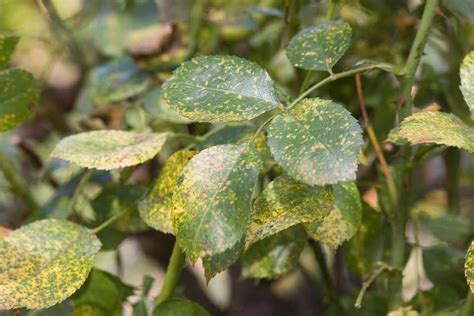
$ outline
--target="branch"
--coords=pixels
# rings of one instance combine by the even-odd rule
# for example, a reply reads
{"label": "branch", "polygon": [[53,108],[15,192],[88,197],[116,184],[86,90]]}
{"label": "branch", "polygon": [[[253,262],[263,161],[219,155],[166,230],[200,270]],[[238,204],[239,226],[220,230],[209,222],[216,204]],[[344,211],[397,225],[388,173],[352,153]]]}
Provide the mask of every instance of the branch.
{"label": "branch", "polygon": [[175,242],[170,260],[165,277],[163,286],[160,293],[159,297],[157,298],[156,305],[161,304],[172,296],[174,292],[180,277],[185,261],[185,256],[178,244],[176,240]]}

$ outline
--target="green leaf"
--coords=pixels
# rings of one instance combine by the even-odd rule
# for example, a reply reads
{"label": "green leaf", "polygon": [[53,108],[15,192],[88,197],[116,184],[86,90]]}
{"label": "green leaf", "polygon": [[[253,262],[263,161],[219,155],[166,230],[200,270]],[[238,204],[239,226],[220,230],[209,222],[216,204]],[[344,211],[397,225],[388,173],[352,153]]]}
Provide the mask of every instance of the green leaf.
{"label": "green leaf", "polygon": [[31,113],[27,106],[39,99],[39,86],[37,82],[29,72],[18,68],[14,68],[0,72],[0,132],[6,131],[16,127],[29,118]]}
{"label": "green leaf", "polygon": [[29,309],[45,308],[56,304],[64,300],[74,293],[85,281],[94,261],[95,254],[99,251],[101,244],[95,235],[89,230],[78,225],[64,220],[48,219],[32,223],[12,232],[6,237],[0,240],[0,293],[0,310],[25,307]]}
{"label": "green leaf", "polygon": [[472,293],[473,292],[474,294],[474,242],[472,242],[470,247],[466,255],[465,268],[465,274],[467,281]]}
{"label": "green leaf", "polygon": [[193,263],[199,257],[204,257],[216,255],[234,247],[243,237],[246,232],[250,213],[250,207],[252,195],[256,180],[262,165],[259,155],[252,143],[247,142],[240,145],[223,145],[212,147],[203,151],[196,156],[186,165],[178,182],[178,186],[173,197],[174,207],[174,228],[179,244]]}
{"label": "green leaf", "polygon": [[315,99],[305,99],[299,103],[292,109],[276,116],[268,127],[268,144],[277,163],[292,177],[296,180],[311,185],[320,185],[331,184],[342,181],[355,179],[359,156],[363,143],[360,126],[357,122],[344,107],[329,100]]}
{"label": "green leaf", "polygon": [[139,203],[140,214],[145,223],[157,230],[167,233],[174,234],[173,229],[173,209],[172,196],[177,185],[178,179],[186,165],[198,152],[187,150],[183,150],[175,153],[168,158],[153,188],[146,198]]}
{"label": "green leaf", "polygon": [[92,306],[98,310],[100,310],[100,315],[106,316],[111,315],[120,315],[122,304],[126,299],[129,296],[133,295],[134,291],[133,287],[123,283],[119,278],[107,272],[95,269],[92,269],[87,280],[81,288],[70,298],[73,306],[73,311],[84,305]]}
{"label": "green leaf", "polygon": [[277,234],[253,244],[245,254],[242,260],[243,265],[242,270],[242,275],[244,278],[273,279],[277,278],[289,272],[297,265],[299,257],[303,249],[306,242],[306,232],[299,224],[280,232]]}
{"label": "green leaf", "polygon": [[332,208],[333,202],[333,197],[330,189],[323,187],[314,187],[299,183],[285,176],[281,176],[270,182],[255,202],[252,210],[251,221],[247,234],[246,246],[268,237],[295,225],[302,223],[307,223],[323,219]]}
{"label": "green leaf", "polygon": [[0,34],[0,67],[3,67],[9,60],[11,55],[15,49],[17,44],[19,40],[19,37],[15,36],[1,36]]}
{"label": "green leaf", "polygon": [[460,88],[464,96],[466,102],[472,114],[474,115],[474,50],[465,57],[461,66],[460,72],[461,84]]}
{"label": "green leaf", "polygon": [[224,251],[224,252],[202,258],[206,281],[208,282],[215,276],[219,273],[223,271],[239,259],[243,251],[244,246],[244,242],[243,238],[232,247]]}
{"label": "green leaf", "polygon": [[127,57],[122,57],[122,58],[111,61],[92,70],[88,83],[90,95],[94,101],[100,104],[119,102],[144,92],[151,82],[152,76],[147,72],[142,70],[135,64],[131,58]]}
{"label": "green leaf", "polygon": [[139,133],[115,130],[102,130],[77,134],[62,139],[51,154],[51,157],[63,159],[74,163],[82,167],[108,170],[136,165],[151,159],[160,151],[168,136],[168,133]]}
{"label": "green leaf", "polygon": [[278,98],[271,79],[267,73],[257,64],[235,56],[209,56],[205,57],[197,57],[183,64],[175,71],[173,75],[163,86],[163,95],[170,107],[182,115],[190,119],[203,122],[230,121],[242,121],[254,118],[279,106]]}
{"label": "green leaf", "polygon": [[304,224],[309,235],[314,239],[321,242],[334,249],[341,245],[345,241],[351,238],[357,231],[360,225],[362,216],[362,209],[359,192],[354,182],[346,182],[333,185],[332,188],[334,196],[334,203],[333,208],[327,216],[323,219],[309,224]]}
{"label": "green leaf", "polygon": [[186,124],[192,122],[171,109],[166,101],[162,98],[162,92],[161,88],[155,88],[144,95],[141,101],[145,110],[148,115],[149,113],[152,117],[168,122],[178,124]]}
{"label": "green leaf", "polygon": [[160,304],[154,309],[153,314],[155,316],[209,316],[209,314],[204,308],[197,304],[185,299],[172,298]]}
{"label": "green leaf", "polygon": [[254,134],[256,130],[255,126],[253,124],[246,122],[248,123],[234,123],[224,124],[219,126],[215,128],[207,134],[204,140],[197,145],[197,149],[204,149],[213,146],[225,144],[238,144],[246,139],[250,139]]}
{"label": "green leaf", "polygon": [[424,111],[412,115],[403,120],[399,128],[392,130],[388,137],[388,141],[401,145],[407,141],[413,145],[422,144],[434,144],[457,147],[468,151],[474,154],[474,128],[468,126],[457,117],[451,114],[439,112],[430,112]]}
{"label": "green leaf", "polygon": [[445,7],[449,9],[452,13],[463,19],[465,19],[471,23],[474,23],[474,0],[443,0],[443,3]]}
{"label": "green leaf", "polygon": [[350,46],[352,34],[350,25],[342,21],[328,21],[302,30],[291,39],[287,51],[287,56],[294,66],[302,69],[320,71],[331,71],[333,67],[339,60]]}

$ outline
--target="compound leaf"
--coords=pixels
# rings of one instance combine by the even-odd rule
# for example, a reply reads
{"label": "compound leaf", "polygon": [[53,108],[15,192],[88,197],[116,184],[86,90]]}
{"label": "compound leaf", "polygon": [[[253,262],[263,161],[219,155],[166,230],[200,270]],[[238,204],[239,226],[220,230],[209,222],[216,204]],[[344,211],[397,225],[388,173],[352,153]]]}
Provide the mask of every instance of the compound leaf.
{"label": "compound leaf", "polygon": [[293,269],[297,265],[300,254],[303,249],[306,242],[306,232],[299,224],[280,232],[277,234],[253,244],[245,254],[242,260],[243,265],[242,270],[242,275],[244,278],[273,279],[280,277]]}
{"label": "compound leaf", "polygon": [[399,128],[392,130],[388,137],[388,141],[399,145],[403,144],[407,141],[413,145],[420,144],[434,144],[458,147],[474,153],[474,128],[468,126],[457,117],[451,114],[439,112],[420,112],[412,115],[403,120]]}
{"label": "compound leaf", "polygon": [[474,50],[465,57],[461,66],[460,72],[461,84],[460,88],[464,96],[466,102],[472,114],[474,115]]}
{"label": "compound leaf", "polygon": [[151,159],[159,152],[167,139],[168,133],[141,133],[113,130],[100,130],[72,135],[61,140],[51,154],[51,157],[63,159],[77,164],[82,167],[108,170],[136,165]]}
{"label": "compound leaf", "polygon": [[248,230],[246,242],[247,246],[277,233],[297,224],[320,220],[325,217],[332,208],[333,202],[332,193],[330,189],[322,187],[313,187],[305,184],[299,183],[285,176],[281,176],[270,182],[255,202],[252,211],[251,222]]}
{"label": "compound leaf", "polygon": [[345,241],[351,238],[356,232],[361,223],[362,213],[362,209],[359,192],[354,182],[346,182],[332,185],[334,200],[333,208],[327,216],[322,220],[304,225],[308,233],[312,238],[325,244],[334,249],[341,245]]}
{"label": "compound leaf", "polygon": [[173,209],[172,196],[182,171],[186,165],[197,153],[197,151],[183,150],[175,153],[168,158],[153,188],[146,198],[139,203],[140,214],[143,220],[150,226],[162,232],[174,234],[173,229],[173,216],[172,211]]}
{"label": "compound leaf", "polygon": [[342,21],[328,21],[302,30],[291,39],[287,51],[287,56],[294,66],[302,69],[320,71],[331,71],[333,67],[344,54],[349,47],[351,42],[352,32],[350,25]]}
{"label": "compound leaf", "polygon": [[279,105],[278,97],[273,86],[273,82],[269,76],[261,67],[254,63],[238,57],[217,55],[215,56],[197,57],[188,62],[183,63],[163,86],[163,96],[173,110],[190,119],[203,122],[230,121],[242,121],[251,119],[273,109]]}
{"label": "compound leaf", "polygon": [[466,255],[465,266],[465,274],[467,281],[468,284],[472,292],[474,293],[474,242],[472,242],[470,247]]}
{"label": "compound leaf", "polygon": [[6,237],[0,240],[0,293],[0,309],[8,309],[25,307],[31,309],[45,308],[56,304],[64,300],[75,292],[85,281],[93,263],[95,255],[101,247],[101,243],[91,231],[76,224],[64,220],[48,219],[32,223],[12,232]]}
{"label": "compound leaf", "polygon": [[243,237],[246,232],[250,213],[251,199],[256,180],[262,165],[259,155],[254,146],[249,141],[238,145],[221,145],[212,147],[203,151],[190,160],[184,169],[173,197],[174,207],[173,213],[174,228],[179,244],[193,263],[199,257],[204,257],[216,255],[234,247]]}
{"label": "compound leaf", "polygon": [[197,304],[189,300],[176,298],[172,298],[156,306],[153,312],[153,316],[209,316],[209,314],[204,308]]}
{"label": "compound leaf", "polygon": [[29,118],[31,113],[27,106],[37,100],[39,96],[39,86],[37,82],[29,72],[18,68],[14,68],[0,72],[0,132],[6,131],[16,127]]}
{"label": "compound leaf", "polygon": [[11,55],[15,49],[17,44],[19,40],[19,37],[15,36],[0,36],[0,67],[2,67],[7,63],[10,58]]}
{"label": "compound leaf", "polygon": [[331,184],[342,181],[355,179],[359,156],[363,143],[362,132],[359,124],[344,107],[329,100],[315,99],[305,99],[299,103],[292,109],[276,116],[268,127],[268,142],[273,156],[278,164],[295,180],[311,185],[320,185]]}

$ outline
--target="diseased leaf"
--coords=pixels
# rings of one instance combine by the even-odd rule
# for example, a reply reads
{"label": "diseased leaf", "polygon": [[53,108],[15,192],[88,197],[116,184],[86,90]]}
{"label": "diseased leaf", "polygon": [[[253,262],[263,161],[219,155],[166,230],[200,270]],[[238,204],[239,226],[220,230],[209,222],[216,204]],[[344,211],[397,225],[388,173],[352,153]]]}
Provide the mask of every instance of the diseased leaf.
{"label": "diseased leaf", "polygon": [[277,278],[289,272],[297,265],[300,254],[303,249],[306,242],[306,232],[299,224],[280,232],[277,234],[253,244],[246,252],[242,260],[243,265],[242,270],[242,275],[244,278],[271,279]]}
{"label": "diseased leaf", "polygon": [[180,178],[173,199],[174,207],[174,228],[179,244],[193,263],[199,257],[204,257],[216,255],[234,247],[243,237],[246,232],[250,213],[251,198],[256,180],[262,165],[260,158],[254,146],[249,141],[238,145],[222,145],[209,148],[196,155],[185,167]]}
{"label": "diseased leaf", "polygon": [[246,247],[254,243],[300,223],[306,223],[320,220],[324,218],[332,208],[333,204],[333,197],[330,189],[323,187],[313,187],[305,184],[299,183],[285,176],[281,176],[270,182],[254,203],[251,219],[246,238]]}
{"label": "diseased leaf", "polygon": [[465,274],[467,281],[467,282],[472,292],[474,293],[474,242],[472,242],[470,247],[466,255],[465,266]]}
{"label": "diseased leaf", "polygon": [[208,282],[215,276],[219,273],[223,271],[239,259],[243,251],[244,246],[244,242],[243,238],[232,247],[228,249],[221,253],[210,256],[204,257],[202,261],[204,269],[206,281]]}
{"label": "diseased leaf", "polygon": [[402,121],[400,127],[391,131],[388,137],[388,141],[399,145],[403,144],[407,141],[413,145],[422,144],[434,144],[457,147],[468,151],[474,154],[474,128],[468,126],[457,117],[452,114],[437,112],[430,112],[426,111],[416,113],[408,117]]}
{"label": "diseased leaf", "polygon": [[[474,50],[465,57],[461,66],[460,72],[461,84],[460,88],[464,96],[466,102],[473,116],[474,114]],[[474,1],[473,3],[473,9],[474,7]]]}
{"label": "diseased leaf", "polygon": [[49,219],[34,222],[10,233],[7,237],[0,240],[0,289],[0,309],[8,309],[25,307],[31,309],[45,308],[56,304],[64,300],[74,293],[85,281],[90,270],[95,256],[101,246],[100,242],[91,231],[76,224],[63,220]]}
{"label": "diseased leaf", "polygon": [[15,49],[18,42],[19,41],[19,37],[15,36],[4,36],[0,35],[0,67],[3,67],[9,60],[11,55]]}
{"label": "diseased leaf", "polygon": [[82,305],[91,306],[97,309],[98,315],[108,316],[111,315],[121,315],[121,306],[128,296],[132,295],[134,291],[133,287],[123,283],[119,278],[107,272],[95,269],[92,270],[83,286],[71,297],[71,302],[73,306],[73,313],[77,313],[76,310],[81,308]]}
{"label": "diseased leaf", "polygon": [[171,298],[173,299],[169,299],[155,307],[153,314],[155,316],[209,316],[209,314],[204,308],[197,304],[185,299]]}
{"label": "diseased leaf", "polygon": [[154,186],[146,198],[139,203],[140,214],[145,223],[157,230],[167,233],[174,234],[173,227],[173,216],[172,211],[173,209],[172,196],[177,185],[178,179],[186,165],[198,152],[187,150],[183,150],[175,153],[168,158]]}
{"label": "diseased leaf", "polygon": [[159,87],[146,93],[141,99],[144,108],[147,114],[149,114],[155,118],[168,122],[178,124],[186,124],[191,122],[191,121],[172,110],[162,96],[162,91]]}
{"label": "diseased leaf", "polygon": [[287,49],[287,56],[294,66],[302,69],[320,71],[331,71],[333,67],[344,54],[349,47],[351,42],[352,32],[350,25],[342,21],[327,21],[311,27],[304,29],[292,38]]}
{"label": "diseased leaf", "polygon": [[331,184],[342,181],[355,179],[359,156],[363,143],[360,126],[357,122],[344,107],[329,100],[315,99],[305,99],[299,103],[292,109],[276,116],[268,127],[268,142],[273,156],[278,164],[295,180],[311,185],[320,185]]}
{"label": "diseased leaf", "polygon": [[341,245],[345,241],[351,238],[356,232],[361,223],[362,213],[362,208],[360,199],[360,195],[354,182],[343,182],[332,186],[334,197],[334,203],[333,208],[327,216],[323,219],[309,224],[304,224],[309,235],[314,239],[321,242],[334,249]]}
{"label": "diseased leaf", "polygon": [[197,57],[184,63],[174,72],[172,77],[163,85],[163,95],[170,107],[182,115],[192,120],[204,122],[228,121],[242,121],[254,118],[279,106],[278,98],[271,79],[267,73],[257,64],[235,56],[218,56]]}
{"label": "diseased leaf", "polygon": [[82,167],[108,170],[136,165],[151,159],[159,152],[167,139],[168,133],[139,133],[115,130],[102,130],[77,134],[62,139],[51,154],[51,157],[63,159],[74,163]]}
{"label": "diseased leaf", "polygon": [[151,75],[147,72],[141,69],[128,57],[122,57],[122,58],[111,61],[94,69],[91,73],[88,83],[90,95],[94,101],[100,104],[104,104],[118,102],[134,96],[144,91],[150,83],[152,79]]}
{"label": "diseased leaf", "polygon": [[39,86],[37,82],[29,72],[18,68],[14,68],[0,72],[0,132],[6,131],[16,127],[22,123],[30,117],[30,111],[27,106],[37,101],[39,94]]}

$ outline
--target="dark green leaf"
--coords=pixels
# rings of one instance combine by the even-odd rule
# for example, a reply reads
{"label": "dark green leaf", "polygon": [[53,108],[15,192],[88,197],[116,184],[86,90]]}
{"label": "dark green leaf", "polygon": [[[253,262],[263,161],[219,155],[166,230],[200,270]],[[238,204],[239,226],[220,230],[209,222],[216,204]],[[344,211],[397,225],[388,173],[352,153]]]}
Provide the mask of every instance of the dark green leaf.
{"label": "dark green leaf", "polygon": [[0,34],[0,68],[4,66],[9,60],[11,55],[15,49],[18,42],[19,41],[19,37],[15,36],[1,36]]}
{"label": "dark green leaf", "polygon": [[174,228],[179,244],[193,263],[199,257],[204,257],[216,255],[234,247],[243,237],[246,232],[250,213],[251,198],[256,180],[262,165],[260,158],[254,146],[247,142],[240,145],[223,145],[212,147],[203,151],[193,158],[184,169],[173,197],[174,207]]}
{"label": "dark green leaf", "polygon": [[243,239],[236,243],[233,247],[226,250],[224,252],[202,258],[206,281],[209,282],[213,277],[227,268],[232,264],[238,260],[241,255],[243,251],[244,245]]}
{"label": "dark green leaf", "polygon": [[154,316],[209,316],[209,314],[204,308],[197,304],[185,299],[180,299],[174,298],[166,301],[162,303],[156,307],[153,313]]}
{"label": "dark green leaf", "polygon": [[305,29],[301,31],[295,36],[290,41],[287,52],[287,56],[294,66],[308,70],[325,71],[331,71],[333,67],[344,54],[349,47],[351,42],[352,32],[351,27],[346,23],[342,21],[328,21]]}
{"label": "dark green leaf", "polygon": [[363,141],[359,124],[344,107],[329,100],[315,99],[305,99],[299,103],[291,110],[278,115],[271,123],[268,129],[268,144],[277,163],[292,177],[296,180],[311,185],[320,185],[331,184],[342,181],[355,179],[358,162],[358,157],[361,152]]}
{"label": "dark green leaf", "polygon": [[204,149],[212,146],[224,144],[236,144],[252,137],[256,130],[254,125],[247,123],[231,123],[223,125],[217,127],[209,133],[203,141],[198,144],[197,149]]}
{"label": "dark green leaf", "polygon": [[258,116],[279,106],[278,98],[271,79],[261,67],[254,63],[238,57],[230,56],[209,56],[205,57],[197,57],[188,62],[183,63],[174,73],[172,77],[163,85],[164,99],[169,103],[170,107],[182,115],[192,120],[204,122],[229,121],[244,121]]}

